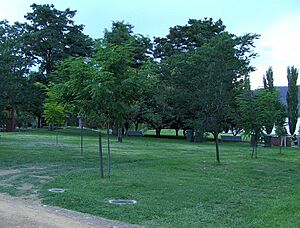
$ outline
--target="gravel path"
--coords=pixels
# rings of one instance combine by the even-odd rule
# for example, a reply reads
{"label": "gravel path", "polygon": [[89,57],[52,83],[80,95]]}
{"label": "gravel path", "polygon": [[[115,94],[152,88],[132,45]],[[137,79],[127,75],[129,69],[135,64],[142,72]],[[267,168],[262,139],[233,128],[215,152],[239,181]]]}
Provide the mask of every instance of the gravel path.
{"label": "gravel path", "polygon": [[4,194],[0,194],[0,228],[20,227],[25,228],[39,227],[48,228],[68,227],[72,228],[101,227],[137,227],[131,225],[123,224],[119,222],[107,220],[102,218],[59,208],[50,206],[42,205],[38,202],[31,199],[27,199],[9,196]]}

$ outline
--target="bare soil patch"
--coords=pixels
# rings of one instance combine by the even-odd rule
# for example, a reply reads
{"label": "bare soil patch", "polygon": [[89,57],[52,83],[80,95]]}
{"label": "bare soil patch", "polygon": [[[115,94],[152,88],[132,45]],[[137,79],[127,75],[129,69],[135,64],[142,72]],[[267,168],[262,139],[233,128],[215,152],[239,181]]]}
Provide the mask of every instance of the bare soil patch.
{"label": "bare soil patch", "polygon": [[25,200],[24,198],[12,197],[4,194],[0,194],[0,227],[43,227],[47,228],[60,227],[67,227],[73,228],[80,227],[84,228],[89,227],[137,227],[131,225],[123,224],[119,222],[108,220],[102,218],[81,213],[50,206],[42,205],[40,202],[29,199]]}
{"label": "bare soil patch", "polygon": [[17,174],[21,172],[19,169],[10,169],[6,170],[0,170],[0,176],[5,176],[10,175]]}

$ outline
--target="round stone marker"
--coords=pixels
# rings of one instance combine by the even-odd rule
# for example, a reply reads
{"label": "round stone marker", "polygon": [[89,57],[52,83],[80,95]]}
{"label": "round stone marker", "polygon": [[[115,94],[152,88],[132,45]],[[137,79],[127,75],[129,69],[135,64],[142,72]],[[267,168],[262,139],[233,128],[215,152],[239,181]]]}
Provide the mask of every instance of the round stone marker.
{"label": "round stone marker", "polygon": [[53,189],[48,189],[49,192],[57,193],[61,193],[65,192],[65,190],[60,188],[51,188]]}
{"label": "round stone marker", "polygon": [[123,200],[120,199],[116,200],[109,200],[109,203],[113,204],[122,205],[131,204],[135,204],[138,202],[135,200]]}

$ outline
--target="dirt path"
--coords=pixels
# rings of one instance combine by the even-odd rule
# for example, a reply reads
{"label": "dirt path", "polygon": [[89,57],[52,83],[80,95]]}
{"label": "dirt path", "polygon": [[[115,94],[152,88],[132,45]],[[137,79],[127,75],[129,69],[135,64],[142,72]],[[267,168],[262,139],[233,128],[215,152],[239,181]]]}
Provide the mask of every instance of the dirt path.
{"label": "dirt path", "polygon": [[26,200],[21,198],[13,197],[4,194],[0,194],[0,227],[2,228],[19,227],[26,228],[39,227],[48,228],[68,227],[72,228],[101,227],[136,227],[130,225],[122,224],[117,222],[104,219],[98,217],[54,207],[42,205],[38,202],[31,199]]}

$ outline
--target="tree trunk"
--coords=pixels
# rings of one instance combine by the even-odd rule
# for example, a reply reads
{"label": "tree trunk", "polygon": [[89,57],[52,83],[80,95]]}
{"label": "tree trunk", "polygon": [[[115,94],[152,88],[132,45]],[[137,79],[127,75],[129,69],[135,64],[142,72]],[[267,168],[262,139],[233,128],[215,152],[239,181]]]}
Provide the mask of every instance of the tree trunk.
{"label": "tree trunk", "polygon": [[54,131],[54,125],[53,124],[49,124],[48,127],[49,132],[50,131]]}
{"label": "tree trunk", "polygon": [[58,145],[58,128],[56,124],[55,128],[56,132],[56,145]]}
{"label": "tree trunk", "polygon": [[116,127],[115,125],[111,127],[112,131],[112,135],[116,136],[117,138],[118,136],[118,127]]}
{"label": "tree trunk", "polygon": [[280,150],[279,152],[281,155],[282,151],[282,146],[280,144]]}
{"label": "tree trunk", "polygon": [[139,131],[138,130],[139,123],[137,121],[135,124],[135,131]]}
{"label": "tree trunk", "polygon": [[280,143],[279,150],[280,155],[282,151],[282,138],[280,137],[278,137],[278,139]]}
{"label": "tree trunk", "polygon": [[101,130],[100,128],[98,134],[99,150],[100,166],[100,172],[101,178],[104,178],[103,163],[103,155],[102,140]]}
{"label": "tree trunk", "polygon": [[258,138],[258,134],[254,134],[254,140],[252,146],[253,146],[252,151],[251,158],[257,158],[257,148]]}
{"label": "tree trunk", "polygon": [[257,145],[256,143],[255,150],[255,159],[257,159]]}
{"label": "tree trunk", "polygon": [[118,127],[118,142],[122,142],[122,128]]}
{"label": "tree trunk", "polygon": [[42,128],[42,116],[38,116],[37,119],[37,128]]}
{"label": "tree trunk", "polygon": [[81,156],[83,156],[83,126],[81,123],[80,130],[80,148]]}
{"label": "tree trunk", "polygon": [[176,137],[180,136],[179,135],[179,129],[175,129],[176,133]]}
{"label": "tree trunk", "polygon": [[15,114],[15,109],[14,107],[10,107],[7,111],[8,111],[8,117],[7,121],[6,130],[7,132],[11,132],[15,131],[16,127]]}
{"label": "tree trunk", "polygon": [[213,136],[214,134],[214,138],[216,149],[216,159],[219,164],[220,162],[219,151],[218,138],[218,134],[220,133],[214,133]]}
{"label": "tree trunk", "polygon": [[107,144],[108,158],[108,178],[110,178],[110,143],[109,128],[109,122],[107,122]]}
{"label": "tree trunk", "polygon": [[[125,128],[125,132],[123,132],[124,135],[127,134],[128,130],[129,130],[130,124],[127,122],[125,122],[124,127]],[[123,129],[122,128],[122,130],[123,130]]]}
{"label": "tree trunk", "polygon": [[161,128],[157,128],[155,129],[156,131],[156,137],[159,137],[157,138],[161,137]]}

